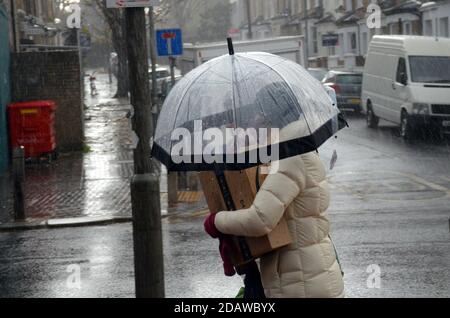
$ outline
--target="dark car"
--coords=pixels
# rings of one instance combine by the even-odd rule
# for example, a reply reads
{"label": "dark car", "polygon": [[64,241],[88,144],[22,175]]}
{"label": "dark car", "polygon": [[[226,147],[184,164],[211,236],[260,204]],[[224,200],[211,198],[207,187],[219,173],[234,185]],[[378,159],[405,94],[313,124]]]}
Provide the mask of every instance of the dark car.
{"label": "dark car", "polygon": [[345,110],[352,110],[356,112],[361,112],[361,101],[362,83],[363,77],[362,73],[353,72],[333,71],[329,71],[323,80],[323,84],[333,88],[336,93],[338,105],[339,108]]}

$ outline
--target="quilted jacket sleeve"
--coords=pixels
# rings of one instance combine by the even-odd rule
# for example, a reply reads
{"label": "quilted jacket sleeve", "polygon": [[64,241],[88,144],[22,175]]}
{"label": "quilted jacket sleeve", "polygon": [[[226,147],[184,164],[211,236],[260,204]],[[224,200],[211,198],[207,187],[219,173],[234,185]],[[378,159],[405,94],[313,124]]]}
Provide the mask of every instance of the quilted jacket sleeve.
{"label": "quilted jacket sleeve", "polygon": [[248,209],[233,211],[220,212],[216,217],[215,224],[218,230],[223,233],[237,236],[256,237],[265,236],[274,229],[281,219],[286,209],[297,196],[304,190],[305,186],[306,173],[302,157],[299,156],[280,161],[277,172],[268,176],[262,186],[256,197],[252,206]]}

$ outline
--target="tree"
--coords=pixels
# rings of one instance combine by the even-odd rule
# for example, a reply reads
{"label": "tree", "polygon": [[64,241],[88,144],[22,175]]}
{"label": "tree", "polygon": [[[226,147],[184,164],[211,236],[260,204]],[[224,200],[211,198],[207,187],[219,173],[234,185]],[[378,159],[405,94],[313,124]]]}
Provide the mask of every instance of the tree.
{"label": "tree", "polygon": [[204,7],[204,12],[200,14],[200,27],[198,31],[198,35],[201,42],[206,42],[223,41],[227,37],[228,33],[231,23],[231,4],[227,1],[211,1]]}
{"label": "tree", "polygon": [[[92,7],[100,14],[110,29],[110,32],[104,32],[104,34],[111,34],[112,47],[118,56],[118,74],[117,78],[118,84],[117,91],[115,97],[128,97],[129,88],[128,69],[128,63],[126,43],[126,36],[125,17],[123,9],[107,9],[106,6],[105,0],[56,0],[57,7],[59,8],[59,17],[64,21],[71,4],[79,4]],[[76,45],[76,33],[70,31],[66,33],[68,37],[66,42],[67,44]]]}
{"label": "tree", "polygon": [[117,78],[118,82],[117,92],[115,96],[117,98],[124,97],[128,97],[129,88],[128,67],[128,61],[126,35],[125,15],[123,9],[107,9],[104,0],[94,0],[97,7],[104,17],[111,30],[113,47],[118,56],[118,74]]}
{"label": "tree", "polygon": [[168,5],[169,11],[164,17],[166,21],[165,25],[176,25],[183,29],[183,38],[185,42],[197,42],[222,41],[226,38],[229,27],[231,23],[231,6],[228,1],[218,0],[165,0],[164,2]]}

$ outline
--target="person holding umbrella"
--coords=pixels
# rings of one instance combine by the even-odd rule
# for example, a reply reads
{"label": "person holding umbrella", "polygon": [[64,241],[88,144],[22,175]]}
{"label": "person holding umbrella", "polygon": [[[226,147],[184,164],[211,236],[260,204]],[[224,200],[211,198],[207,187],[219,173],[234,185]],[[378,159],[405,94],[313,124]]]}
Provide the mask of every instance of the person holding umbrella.
{"label": "person holding umbrella", "polygon": [[[229,54],[209,61],[190,72],[174,87],[163,105],[155,134],[152,152],[153,156],[164,164],[169,171],[214,171],[218,179],[224,183],[223,170],[241,170],[268,163],[261,160],[261,151],[278,154],[272,161],[272,171],[260,188],[251,208],[237,211],[227,204],[228,211],[209,216],[205,221],[205,229],[211,236],[220,240],[220,249],[226,275],[232,275],[236,272],[229,260],[229,235],[257,237],[266,235],[274,228],[282,217],[286,217],[293,240],[292,244],[263,256],[260,260],[261,280],[256,262],[252,262],[245,273],[245,289],[250,291],[246,297],[344,297],[343,278],[329,234],[330,229],[327,213],[329,202],[329,193],[325,171],[318,154],[318,148],[345,126],[339,111],[326,89],[300,65],[281,57],[266,53],[256,52],[234,54],[232,43],[229,39]],[[209,128],[217,130],[221,127],[229,127],[260,130],[269,128],[278,130],[280,138],[270,138],[270,142],[242,149],[233,148],[228,152],[229,139],[216,140],[217,149],[228,149],[222,153],[215,153],[216,162],[204,161],[207,140],[199,140]],[[253,158],[254,151],[258,152],[257,161],[236,162],[237,157],[244,154],[246,159]],[[195,123],[202,121],[201,132]],[[234,143],[238,144],[237,136]]]}
{"label": "person holding umbrella", "polygon": [[266,298],[279,298],[310,297],[315,298],[344,297],[344,285],[342,275],[333,244],[329,236],[330,226],[326,211],[329,205],[329,193],[325,170],[317,152],[312,152],[279,161],[278,170],[275,174],[269,174],[258,193],[252,206],[248,209],[244,210],[220,212],[216,214],[211,214],[205,221],[205,229],[212,237],[221,239],[221,250],[226,274],[233,275],[231,263],[228,259],[226,235],[253,237],[265,236],[273,230],[283,216],[286,218],[294,242],[288,246],[272,252],[262,257],[260,261],[261,278]]}

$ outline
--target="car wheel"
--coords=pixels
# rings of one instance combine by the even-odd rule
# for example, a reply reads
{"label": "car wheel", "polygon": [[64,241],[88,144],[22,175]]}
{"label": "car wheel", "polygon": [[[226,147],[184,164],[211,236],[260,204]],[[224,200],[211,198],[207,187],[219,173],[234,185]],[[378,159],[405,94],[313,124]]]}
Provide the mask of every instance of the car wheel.
{"label": "car wheel", "polygon": [[401,136],[404,140],[411,140],[413,136],[412,128],[409,120],[409,116],[406,111],[402,111],[401,118],[400,134]]}
{"label": "car wheel", "polygon": [[367,124],[369,128],[376,128],[378,127],[379,119],[374,113],[372,108],[370,104],[369,103],[366,116]]}

